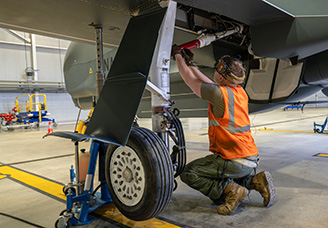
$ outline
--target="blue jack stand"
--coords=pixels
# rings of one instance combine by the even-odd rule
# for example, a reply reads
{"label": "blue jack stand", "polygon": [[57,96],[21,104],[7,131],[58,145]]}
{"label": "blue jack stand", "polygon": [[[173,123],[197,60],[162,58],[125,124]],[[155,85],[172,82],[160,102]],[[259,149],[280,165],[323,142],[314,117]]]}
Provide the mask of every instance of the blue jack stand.
{"label": "blue jack stand", "polygon": [[[112,201],[107,187],[103,169],[99,168],[99,179],[101,184],[94,190],[93,187],[93,183],[96,166],[98,156],[99,154],[99,167],[104,165],[106,143],[100,141],[93,137],[77,133],[69,132],[55,132],[45,136],[51,135],[70,139],[74,142],[75,146],[76,166],[75,164],[76,174],[74,173],[74,169],[71,168],[70,175],[71,182],[65,186],[63,190],[66,195],[66,209],[60,213],[60,216],[56,222],[54,227],[68,227],[71,225],[87,225],[95,220],[87,215],[102,205]],[[86,178],[83,189],[81,192],[82,185],[79,181],[79,152],[78,143],[91,138],[92,142],[90,148],[90,159]],[[100,188],[100,193],[96,191]],[[73,181],[75,177],[76,181]]]}
{"label": "blue jack stand", "polygon": [[[324,123],[322,125],[318,124],[317,125],[314,121],[314,132],[317,133],[323,133],[325,128],[327,124],[327,118],[326,116]],[[317,126],[319,127],[321,128],[317,128]]]}

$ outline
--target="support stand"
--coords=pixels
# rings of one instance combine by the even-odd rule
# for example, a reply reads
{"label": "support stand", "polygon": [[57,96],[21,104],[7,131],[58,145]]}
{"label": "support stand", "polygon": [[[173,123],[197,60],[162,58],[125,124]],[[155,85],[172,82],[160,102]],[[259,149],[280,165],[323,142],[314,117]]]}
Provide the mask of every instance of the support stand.
{"label": "support stand", "polygon": [[[326,117],[324,122],[321,126],[321,124],[318,124],[314,122],[314,133],[324,133],[325,128],[327,124],[327,117]],[[318,127],[320,128],[317,128]]]}
{"label": "support stand", "polygon": [[[96,167],[96,163],[99,155],[99,164],[104,164],[104,156],[100,156],[101,148],[106,148],[107,144],[92,137],[78,133],[68,132],[55,132],[45,136],[56,136],[71,139],[75,145],[76,167],[76,174],[74,174],[74,170],[70,170],[71,183],[67,185],[64,189],[66,196],[66,208],[60,215],[60,216],[56,222],[55,227],[67,227],[68,224],[77,225],[85,225],[91,223],[94,219],[87,215],[102,205],[112,201],[105,180],[100,179],[101,185],[100,183],[101,190],[97,193],[98,187],[94,190],[93,184]],[[79,142],[87,140],[88,139],[93,139],[90,148],[90,159],[86,179],[83,190],[81,190],[83,184],[79,182],[79,161],[78,163],[79,150],[78,146]],[[99,175],[100,177],[104,176],[105,169],[99,169]],[[76,182],[73,181],[74,175]]]}

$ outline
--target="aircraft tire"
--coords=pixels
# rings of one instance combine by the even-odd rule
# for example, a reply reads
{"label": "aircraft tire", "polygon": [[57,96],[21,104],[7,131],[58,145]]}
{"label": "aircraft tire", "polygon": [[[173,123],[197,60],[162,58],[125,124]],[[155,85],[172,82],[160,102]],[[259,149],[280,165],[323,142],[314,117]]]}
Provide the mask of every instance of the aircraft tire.
{"label": "aircraft tire", "polygon": [[109,145],[106,155],[106,162],[105,173],[108,189],[114,203],[121,213],[132,220],[141,221],[152,218],[159,214],[168,204],[171,198],[173,190],[174,177],[172,163],[168,150],[161,138],[157,136],[154,132],[144,128],[137,127],[132,129],[126,147],[121,147],[114,145]]}

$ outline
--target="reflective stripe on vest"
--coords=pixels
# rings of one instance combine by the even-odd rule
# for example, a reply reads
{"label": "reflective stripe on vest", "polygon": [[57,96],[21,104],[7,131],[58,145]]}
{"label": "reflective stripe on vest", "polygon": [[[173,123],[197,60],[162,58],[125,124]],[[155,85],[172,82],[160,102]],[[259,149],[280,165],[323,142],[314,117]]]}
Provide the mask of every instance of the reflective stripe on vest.
{"label": "reflective stripe on vest", "polygon": [[[234,92],[228,87],[226,87],[228,94],[229,105],[228,109],[229,115],[229,122],[228,127],[224,127],[228,132],[232,134],[235,133],[242,133],[250,131],[250,125],[249,125],[242,127],[235,127],[234,109],[235,103]],[[214,119],[209,119],[209,126],[220,126],[220,125],[218,121]]]}

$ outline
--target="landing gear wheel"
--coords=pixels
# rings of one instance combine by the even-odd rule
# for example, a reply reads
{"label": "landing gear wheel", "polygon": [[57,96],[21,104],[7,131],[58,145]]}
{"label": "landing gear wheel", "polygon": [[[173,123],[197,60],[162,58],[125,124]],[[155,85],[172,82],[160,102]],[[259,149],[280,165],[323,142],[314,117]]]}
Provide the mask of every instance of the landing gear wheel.
{"label": "landing gear wheel", "polygon": [[154,133],[148,129],[136,127],[132,129],[127,145],[124,147],[109,145],[106,156],[106,166],[105,171],[106,179],[109,191],[115,205],[125,216],[131,219],[139,221],[146,220],[156,216],[166,207],[170,200],[172,195],[174,178],[172,164],[168,150],[163,141]]}

